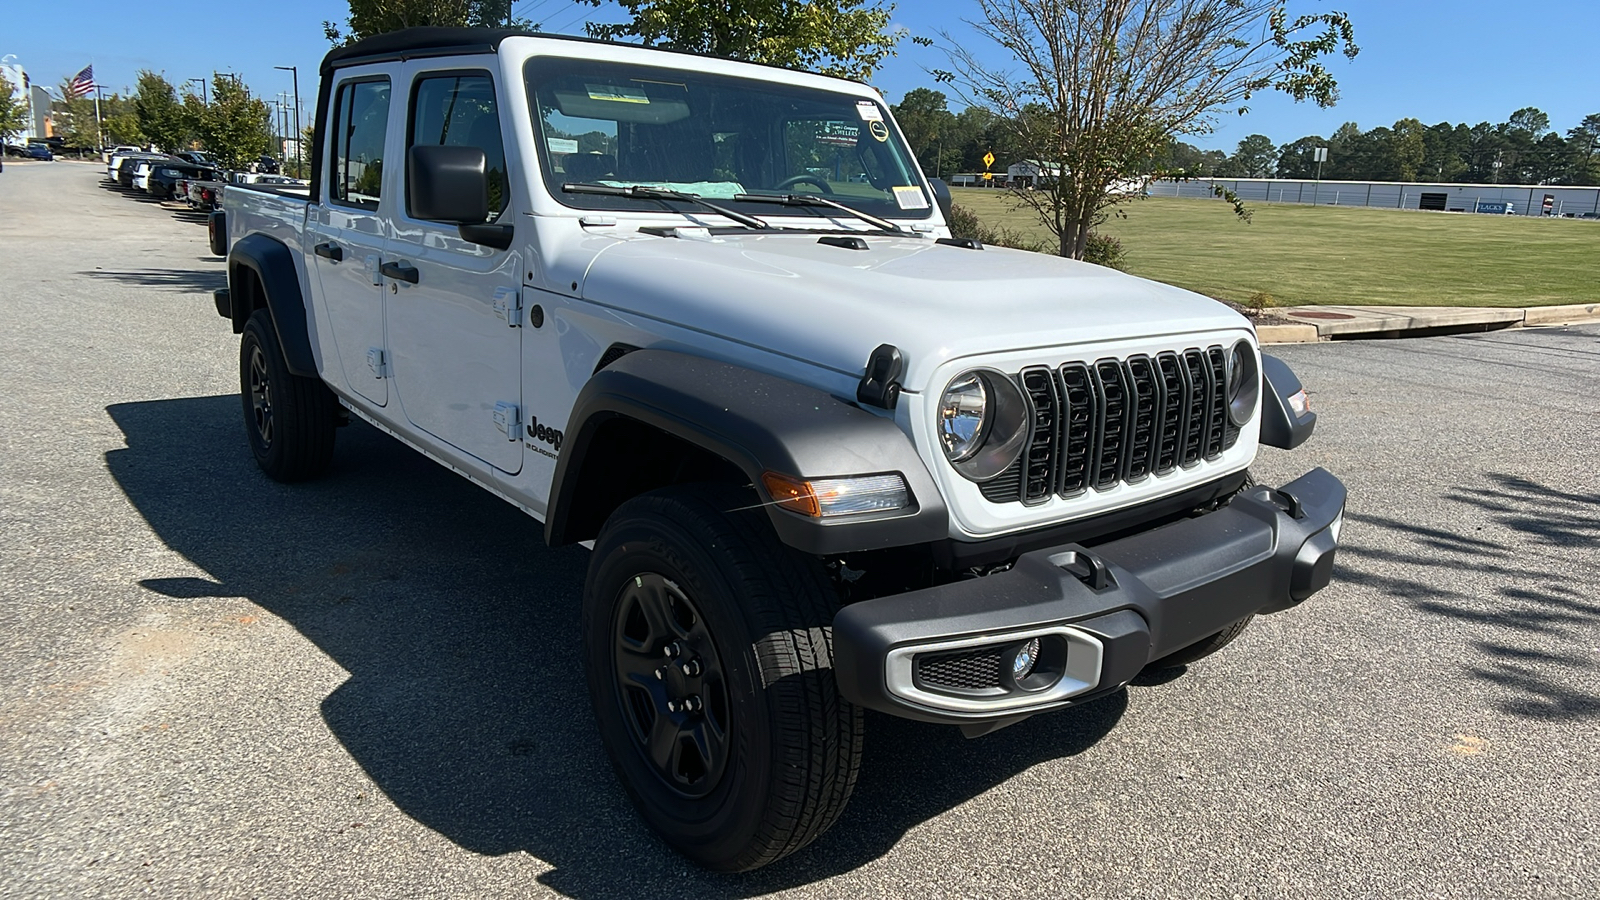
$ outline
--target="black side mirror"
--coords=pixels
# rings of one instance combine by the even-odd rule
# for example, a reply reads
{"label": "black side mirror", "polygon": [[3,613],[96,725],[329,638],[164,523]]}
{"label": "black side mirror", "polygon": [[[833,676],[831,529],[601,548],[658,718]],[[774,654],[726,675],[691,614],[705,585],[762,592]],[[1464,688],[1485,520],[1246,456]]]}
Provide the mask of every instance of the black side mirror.
{"label": "black side mirror", "polygon": [[485,152],[479,147],[418,145],[410,148],[407,160],[407,179],[409,187],[409,211],[416,218],[462,225],[482,224],[488,217],[488,182]]}
{"label": "black side mirror", "polygon": [[936,201],[947,225],[951,222],[953,212],[953,201],[949,186],[941,179],[936,178],[928,180]]}

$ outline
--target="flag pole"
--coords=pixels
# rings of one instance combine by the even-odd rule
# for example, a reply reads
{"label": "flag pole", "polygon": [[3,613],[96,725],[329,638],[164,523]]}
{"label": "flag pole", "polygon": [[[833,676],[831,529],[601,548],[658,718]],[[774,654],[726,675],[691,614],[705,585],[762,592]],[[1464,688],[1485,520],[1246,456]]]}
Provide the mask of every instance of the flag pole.
{"label": "flag pole", "polygon": [[[100,148],[103,156],[105,147],[105,137],[101,115],[100,101],[101,99],[101,91],[97,76],[95,79],[95,107],[97,126],[97,134]],[[91,74],[93,71],[93,59],[91,56]]]}

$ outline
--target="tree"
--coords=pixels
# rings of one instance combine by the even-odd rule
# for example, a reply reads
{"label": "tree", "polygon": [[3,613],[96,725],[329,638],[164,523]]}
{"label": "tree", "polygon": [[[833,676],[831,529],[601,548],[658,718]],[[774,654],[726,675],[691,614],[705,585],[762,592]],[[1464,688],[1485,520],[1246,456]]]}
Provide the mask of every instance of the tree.
{"label": "tree", "polygon": [[1386,155],[1397,181],[1416,181],[1427,157],[1426,128],[1422,122],[1414,118],[1406,118],[1396,122],[1390,134]]}
{"label": "tree", "polygon": [[920,87],[907,92],[899,104],[890,106],[904,136],[923,168],[931,173],[942,170],[944,161],[939,158],[948,142],[950,155],[954,158],[951,168],[960,167],[960,155],[958,151],[958,136],[959,119],[948,110],[946,94],[938,91]]}
{"label": "tree", "polygon": [[1226,177],[1249,178],[1270,178],[1274,171],[1277,149],[1269,138],[1264,135],[1252,134],[1240,141],[1234,154],[1227,159],[1223,165],[1218,168],[1217,174]]}
{"label": "tree", "polygon": [[[621,24],[588,24],[589,35],[605,39],[636,39],[647,45],[806,70],[865,81],[885,58],[892,54],[900,34],[886,32],[892,7],[870,0],[726,0],[714,3],[703,0],[614,0],[630,18]],[[579,0],[591,6],[601,6],[605,0]]]}
{"label": "tree", "polygon": [[511,4],[504,0],[349,0],[350,14],[343,29],[331,21],[323,21],[324,36],[335,45],[346,44],[375,35],[417,26],[474,27],[530,27],[529,21],[512,17]]}
{"label": "tree", "polygon": [[95,110],[95,99],[91,96],[75,97],[72,76],[62,79],[59,89],[62,99],[53,101],[51,105],[52,128],[55,134],[62,138],[64,146],[80,148],[99,148],[101,138]]}
{"label": "tree", "polygon": [[194,125],[185,114],[174,87],[161,75],[149,70],[141,70],[138,74],[137,88],[132,103],[139,129],[156,148],[171,151],[183,148],[193,139]]}
{"label": "tree", "polygon": [[236,79],[219,75],[213,80],[210,104],[203,107],[197,128],[203,146],[218,162],[229,168],[241,168],[272,148],[273,136],[270,110],[265,102],[250,95],[249,89]]}
{"label": "tree", "polygon": [[1532,140],[1536,140],[1549,130],[1550,122],[1548,115],[1533,106],[1517,110],[1509,118],[1507,124],[1510,129],[1522,132]]}
{"label": "tree", "polygon": [[1315,158],[1315,150],[1328,146],[1328,141],[1320,136],[1307,136],[1279,147],[1276,173],[1277,177],[1291,179],[1306,179],[1315,178],[1320,170]]}
{"label": "tree", "polygon": [[1338,12],[1290,16],[1287,0],[977,0],[976,31],[1012,54],[1023,69],[1019,75],[988,63],[978,52],[943,34],[954,71],[935,73],[939,80],[959,85],[968,100],[1007,115],[1023,153],[1062,175],[1012,196],[1035,213],[1057,239],[1060,255],[1082,258],[1092,229],[1130,194],[1125,185],[1177,136],[1207,133],[1223,111],[1243,111],[1258,92],[1275,90],[1328,107],[1337,100],[1336,81],[1321,60],[1336,52],[1352,58],[1358,53],[1349,17]]}
{"label": "tree", "polygon": [[[23,134],[27,127],[28,108],[24,99],[16,89],[4,76],[0,74],[0,145],[10,144],[13,135]],[[0,149],[1,156],[4,149]]]}
{"label": "tree", "polygon": [[1567,140],[1569,159],[1569,172],[1567,184],[1600,184],[1600,112],[1586,116],[1578,126],[1568,131]]}

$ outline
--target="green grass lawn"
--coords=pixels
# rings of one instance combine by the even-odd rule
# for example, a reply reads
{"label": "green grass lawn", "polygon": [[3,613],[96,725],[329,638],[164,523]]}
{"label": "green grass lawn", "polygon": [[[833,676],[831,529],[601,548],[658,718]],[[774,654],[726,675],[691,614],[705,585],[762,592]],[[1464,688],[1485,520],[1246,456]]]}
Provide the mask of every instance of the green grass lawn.
{"label": "green grass lawn", "polygon": [[[1370,209],[1253,204],[1253,221],[1245,223],[1223,201],[1151,198],[1125,204],[1126,218],[1112,218],[1103,228],[1124,242],[1129,272],[1239,303],[1261,290],[1271,295],[1279,305],[1325,304],[1380,305],[1525,306],[1600,302],[1600,221]],[[1030,211],[1013,211],[1003,191],[956,189],[955,201],[973,210],[985,222],[1052,239]]]}

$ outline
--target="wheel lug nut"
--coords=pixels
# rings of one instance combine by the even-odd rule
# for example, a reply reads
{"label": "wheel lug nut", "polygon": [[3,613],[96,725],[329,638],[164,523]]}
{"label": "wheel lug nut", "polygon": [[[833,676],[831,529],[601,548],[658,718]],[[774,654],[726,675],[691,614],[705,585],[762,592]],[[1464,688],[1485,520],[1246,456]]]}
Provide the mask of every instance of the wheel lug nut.
{"label": "wheel lug nut", "polygon": [[675,713],[682,712],[685,708],[685,703],[675,699],[667,700],[666,707],[670,713]]}
{"label": "wheel lug nut", "polygon": [[684,710],[690,712],[698,712],[704,707],[701,698],[697,695],[691,695],[682,701],[681,705]]}
{"label": "wheel lug nut", "polygon": [[663,652],[666,659],[674,659],[678,657],[682,654],[682,649],[678,642],[675,641],[665,646]]}
{"label": "wheel lug nut", "polygon": [[665,678],[665,668],[657,668],[654,673],[654,677],[659,681],[663,681]]}
{"label": "wheel lug nut", "polygon": [[694,677],[700,675],[702,671],[701,663],[698,660],[692,659],[680,663],[679,668],[682,674],[689,677]]}

